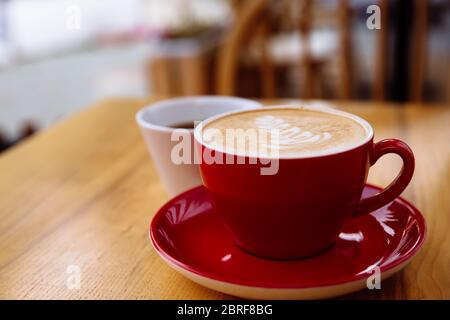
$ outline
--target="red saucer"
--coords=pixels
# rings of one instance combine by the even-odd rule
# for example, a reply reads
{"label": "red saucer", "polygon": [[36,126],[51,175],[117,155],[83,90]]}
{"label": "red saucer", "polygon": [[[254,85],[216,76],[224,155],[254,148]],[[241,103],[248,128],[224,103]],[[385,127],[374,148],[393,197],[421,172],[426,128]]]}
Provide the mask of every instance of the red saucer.
{"label": "red saucer", "polygon": [[[258,258],[239,249],[232,241],[217,214],[213,211],[204,187],[197,187],[177,196],[160,209],[153,219],[150,228],[150,235],[153,246],[160,256],[171,266],[192,280],[212,289],[244,298],[261,299],[304,299],[327,298],[366,288],[366,279],[373,274],[376,267],[380,268],[382,280],[386,278],[405,266],[418,251],[423,244],[426,229],[424,220],[418,209],[402,198],[398,198],[390,204],[368,215],[349,221],[344,228],[335,244],[324,252],[311,258],[289,261],[280,261]],[[378,192],[380,188],[367,185],[363,194],[370,194]]]}

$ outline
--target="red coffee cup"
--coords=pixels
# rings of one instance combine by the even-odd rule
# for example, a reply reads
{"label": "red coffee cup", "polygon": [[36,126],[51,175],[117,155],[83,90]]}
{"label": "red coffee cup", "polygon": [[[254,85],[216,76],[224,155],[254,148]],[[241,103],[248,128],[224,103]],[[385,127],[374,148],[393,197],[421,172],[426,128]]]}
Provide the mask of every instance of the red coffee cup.
{"label": "red coffee cup", "polygon": [[[337,238],[345,222],[351,219],[371,212],[391,202],[406,188],[412,177],[415,164],[413,152],[404,142],[394,139],[388,139],[373,143],[373,130],[369,123],[355,115],[332,109],[319,108],[319,111],[336,114],[353,119],[367,129],[367,135],[360,143],[348,149],[313,156],[289,157],[274,159],[257,159],[253,157],[236,155],[213,149],[202,142],[201,130],[210,122],[242,111],[227,113],[206,120],[194,130],[196,149],[201,158],[200,169],[202,179],[214,208],[221,216],[235,243],[244,250],[260,257],[278,259],[290,259],[306,257],[317,254],[332,245]],[[367,198],[361,198],[369,169],[379,158],[388,153],[398,154],[403,159],[403,168],[395,180],[381,192]],[[272,175],[262,175],[261,171],[270,160],[278,161],[278,171]],[[225,163],[213,163],[209,160],[205,162],[205,154],[212,155],[217,159],[221,157],[235,160]],[[314,106],[303,109],[317,110]]]}

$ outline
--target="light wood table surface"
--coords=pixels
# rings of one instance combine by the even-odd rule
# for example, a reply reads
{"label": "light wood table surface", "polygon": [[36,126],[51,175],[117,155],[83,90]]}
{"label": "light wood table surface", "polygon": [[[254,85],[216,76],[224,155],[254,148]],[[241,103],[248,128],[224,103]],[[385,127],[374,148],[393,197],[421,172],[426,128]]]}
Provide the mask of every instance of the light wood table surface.
{"label": "light wood table surface", "polygon": [[[202,287],[184,278],[165,264],[151,248],[148,236],[149,221],[158,208],[169,199],[162,187],[134,120],[135,111],[157,98],[146,100],[117,99],[101,102],[34,136],[23,143],[0,155],[0,299],[122,299],[217,299],[230,297]],[[343,297],[350,299],[450,299],[450,107],[425,105],[397,105],[376,103],[340,102],[339,106],[368,120],[375,128],[375,141],[389,137],[399,138],[410,144],[415,153],[417,164],[413,181],[402,195],[422,210],[428,225],[428,238],[422,250],[405,269],[382,283],[382,290],[365,290]],[[396,175],[401,163],[395,156],[386,156],[381,159],[371,171],[369,181],[378,185],[386,185]],[[78,269],[80,273],[80,289],[68,288],[67,283]]]}

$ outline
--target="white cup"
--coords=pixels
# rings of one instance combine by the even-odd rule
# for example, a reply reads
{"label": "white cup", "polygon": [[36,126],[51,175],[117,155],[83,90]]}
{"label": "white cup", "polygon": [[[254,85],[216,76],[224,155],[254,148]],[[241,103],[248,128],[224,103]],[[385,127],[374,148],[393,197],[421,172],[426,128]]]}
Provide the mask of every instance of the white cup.
{"label": "white cup", "polygon": [[179,163],[178,159],[174,161],[174,155],[182,139],[190,144],[192,159],[194,156],[194,150],[193,129],[179,130],[174,134],[176,124],[191,123],[204,120],[212,116],[227,112],[260,108],[262,105],[256,101],[234,97],[218,96],[194,96],[190,97],[178,98],[160,101],[145,107],[136,114],[136,120],[140,128],[148,149],[160,176],[162,182],[167,192],[172,196],[176,195],[202,183],[199,173],[198,165],[190,161],[183,163]]}

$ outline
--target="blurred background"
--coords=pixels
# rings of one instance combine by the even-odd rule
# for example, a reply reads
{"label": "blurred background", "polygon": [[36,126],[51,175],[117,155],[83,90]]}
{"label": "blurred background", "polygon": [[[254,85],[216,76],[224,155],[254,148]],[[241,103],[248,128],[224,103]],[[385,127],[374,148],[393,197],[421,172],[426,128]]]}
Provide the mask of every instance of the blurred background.
{"label": "blurred background", "polygon": [[422,102],[449,105],[450,99],[449,57],[450,53],[450,1],[442,0],[184,0],[0,0],[0,151],[92,103],[101,99],[124,96],[141,98],[156,94],[165,95],[223,94],[257,98],[276,98],[378,100],[402,102]]}

